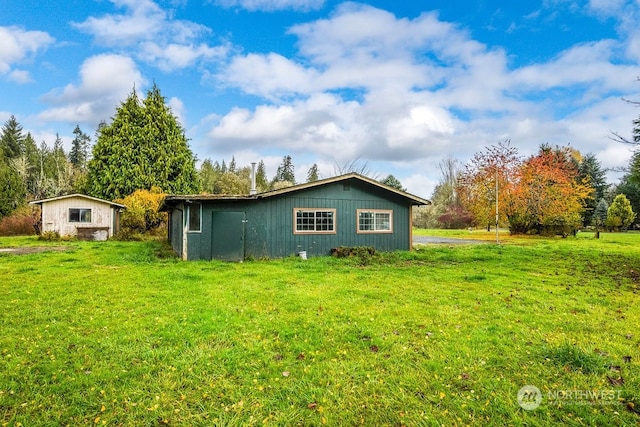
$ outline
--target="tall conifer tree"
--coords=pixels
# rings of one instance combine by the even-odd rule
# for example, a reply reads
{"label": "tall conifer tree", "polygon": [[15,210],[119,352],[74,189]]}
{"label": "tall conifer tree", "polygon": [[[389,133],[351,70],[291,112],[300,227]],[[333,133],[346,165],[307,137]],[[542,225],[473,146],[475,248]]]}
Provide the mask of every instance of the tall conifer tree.
{"label": "tall conifer tree", "polygon": [[155,84],[147,93],[146,98],[141,102],[134,90],[124,102],[118,107],[111,123],[101,127],[98,132],[98,138],[93,150],[93,157],[89,164],[89,189],[92,195],[111,200],[124,197],[139,189],[149,190],[153,187],[158,187],[167,193],[189,194],[199,191],[199,183],[195,166],[195,158],[188,145],[184,130],[165,102],[166,101]]}

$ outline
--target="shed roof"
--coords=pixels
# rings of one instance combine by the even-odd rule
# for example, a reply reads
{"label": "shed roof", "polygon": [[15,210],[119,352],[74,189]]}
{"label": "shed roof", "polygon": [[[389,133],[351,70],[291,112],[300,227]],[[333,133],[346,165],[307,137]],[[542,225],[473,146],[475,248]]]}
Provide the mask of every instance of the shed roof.
{"label": "shed roof", "polygon": [[214,195],[210,194],[202,195],[170,195],[166,196],[162,206],[175,204],[171,202],[179,202],[188,200],[195,201],[224,201],[253,200],[264,199],[281,195],[300,191],[333,183],[353,181],[358,181],[396,195],[407,200],[413,205],[429,205],[432,203],[428,200],[383,184],[376,180],[356,173],[350,173],[316,181],[292,186],[276,190],[260,193],[253,195]]}
{"label": "shed roof", "polygon": [[31,200],[30,204],[42,204],[48,202],[56,201],[71,198],[77,197],[102,203],[112,205],[110,206],[121,208],[126,208],[126,206],[121,204],[102,199],[78,193],[71,194],[44,199],[32,201]]}

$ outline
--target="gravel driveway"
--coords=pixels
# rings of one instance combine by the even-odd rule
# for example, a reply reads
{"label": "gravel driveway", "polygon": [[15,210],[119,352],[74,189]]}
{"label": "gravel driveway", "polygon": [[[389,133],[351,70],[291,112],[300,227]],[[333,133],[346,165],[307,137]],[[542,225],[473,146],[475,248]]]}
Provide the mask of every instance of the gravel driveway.
{"label": "gravel driveway", "polygon": [[413,243],[416,244],[483,244],[488,243],[487,241],[470,239],[449,238],[445,237],[427,236],[413,236]]}

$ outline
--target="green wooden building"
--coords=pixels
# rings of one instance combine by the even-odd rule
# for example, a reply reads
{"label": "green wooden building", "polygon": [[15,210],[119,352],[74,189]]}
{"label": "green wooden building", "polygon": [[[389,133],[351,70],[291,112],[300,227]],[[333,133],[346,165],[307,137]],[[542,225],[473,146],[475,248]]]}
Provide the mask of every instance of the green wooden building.
{"label": "green wooden building", "polygon": [[248,258],[274,258],[302,254],[309,256],[330,255],[331,249],[341,246],[370,246],[381,251],[410,250],[412,246],[412,206],[430,204],[428,200],[394,189],[362,175],[352,173],[269,192],[240,196],[198,195],[170,195],[165,198],[163,208],[169,213],[168,238],[177,254],[187,260],[212,259],[238,261]]}

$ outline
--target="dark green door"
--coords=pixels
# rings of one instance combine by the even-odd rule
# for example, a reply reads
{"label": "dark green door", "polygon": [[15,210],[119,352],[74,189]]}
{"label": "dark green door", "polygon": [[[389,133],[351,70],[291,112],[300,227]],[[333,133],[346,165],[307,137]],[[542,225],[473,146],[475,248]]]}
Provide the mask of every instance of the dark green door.
{"label": "dark green door", "polygon": [[238,212],[214,211],[212,214],[212,233],[211,258],[214,259],[229,261],[242,261],[244,258],[244,234],[245,212]]}

